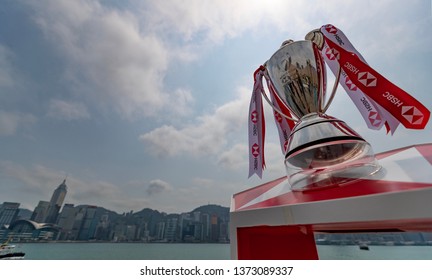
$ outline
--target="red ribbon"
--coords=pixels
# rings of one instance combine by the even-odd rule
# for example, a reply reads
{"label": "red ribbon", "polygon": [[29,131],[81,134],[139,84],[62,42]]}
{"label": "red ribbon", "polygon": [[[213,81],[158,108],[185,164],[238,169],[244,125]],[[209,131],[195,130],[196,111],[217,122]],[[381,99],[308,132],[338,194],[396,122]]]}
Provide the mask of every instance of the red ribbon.
{"label": "red ribbon", "polygon": [[369,97],[385,109],[407,128],[412,129],[424,129],[430,117],[430,111],[424,105],[409,94],[388,80],[364,62],[355,54],[348,51],[325,36],[325,40],[329,47],[338,51],[340,55],[337,58],[342,68],[353,83]]}

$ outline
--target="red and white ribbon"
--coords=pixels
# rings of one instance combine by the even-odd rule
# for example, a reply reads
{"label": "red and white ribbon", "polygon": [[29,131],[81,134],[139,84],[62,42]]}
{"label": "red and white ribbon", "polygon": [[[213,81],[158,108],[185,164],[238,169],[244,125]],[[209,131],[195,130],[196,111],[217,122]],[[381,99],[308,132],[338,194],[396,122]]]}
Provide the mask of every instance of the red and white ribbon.
{"label": "red and white ribbon", "polygon": [[[282,154],[285,155],[288,141],[291,131],[295,124],[294,121],[288,119],[284,116],[291,118],[291,114],[278,97],[264,66],[260,66],[254,73],[254,84],[249,111],[249,177],[256,173],[262,179],[262,171],[265,167],[264,149],[265,129],[265,122],[262,101],[262,95],[265,94],[262,80],[265,76],[272,104],[276,110],[273,109],[275,122],[278,130]],[[281,115],[277,110],[283,113],[285,116]]]}
{"label": "red and white ribbon", "polygon": [[415,129],[423,129],[426,125],[430,116],[430,111],[421,103],[406,92],[392,83],[368,65],[360,54],[349,41],[342,31],[330,24],[321,27],[321,31],[324,36],[325,43],[321,53],[334,74],[341,65],[342,75],[340,82],[361,113],[369,128],[374,129],[380,129],[384,124],[389,132],[393,133],[401,122],[406,128]]}
{"label": "red and white ribbon", "polygon": [[262,102],[262,93],[263,91],[262,78],[264,74],[265,68],[262,66],[256,70],[254,74],[254,84],[251,101],[250,103],[249,114],[248,128],[249,132],[249,177],[256,173],[262,179],[262,171],[265,167],[264,150],[265,124],[263,107]]}

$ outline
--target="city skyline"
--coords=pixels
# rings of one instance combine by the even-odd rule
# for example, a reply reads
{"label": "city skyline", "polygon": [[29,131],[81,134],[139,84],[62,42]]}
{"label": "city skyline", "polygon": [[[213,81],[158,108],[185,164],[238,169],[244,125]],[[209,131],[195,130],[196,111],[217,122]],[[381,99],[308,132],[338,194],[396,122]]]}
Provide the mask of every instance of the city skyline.
{"label": "city skyline", "polygon": [[54,190],[49,201],[41,200],[33,210],[30,217],[21,216],[22,209],[19,202],[3,202],[0,206],[0,240],[12,240],[20,242],[55,241],[101,241],[128,242],[132,241],[149,242],[203,242],[224,243],[229,242],[228,230],[229,218],[229,207],[214,205],[200,206],[186,213],[166,213],[151,209],[145,208],[135,213],[132,211],[120,214],[100,206],[92,205],[76,205],[69,203],[64,203],[68,189],[65,178]]}
{"label": "city skyline", "polygon": [[66,179],[64,179],[62,183],[56,187],[52,193],[50,201],[40,200],[35,206],[27,208],[25,207],[20,207],[22,202],[18,201],[10,202],[12,201],[2,201],[3,204],[11,205],[12,208],[14,208],[28,211],[32,213],[29,219],[39,223],[56,223],[51,221],[50,222],[49,208],[56,204],[58,207],[54,209],[58,210],[57,217],[58,219],[58,215],[62,211],[64,207],[74,207],[83,206],[96,207],[103,208],[121,215],[121,214],[137,212],[141,211],[145,209],[151,209],[162,213],[171,214],[176,214],[187,213],[192,211],[197,208],[208,205],[213,205],[228,208],[227,206],[215,204],[209,204],[192,206],[193,209],[189,209],[188,211],[180,212],[165,212],[158,209],[148,208],[144,204],[142,208],[135,211],[132,209],[127,209],[124,211],[118,212],[102,205],[90,204],[83,204],[78,202],[76,206],[74,203],[69,203],[66,199],[66,193],[63,193],[61,199],[61,203],[52,203],[55,202],[60,202],[55,198],[58,198],[58,191],[64,188],[68,189],[66,183]]}
{"label": "city skyline", "polygon": [[[255,1],[158,1],[44,0],[40,1],[6,0],[0,8],[0,194],[3,201],[20,201],[22,208],[31,209],[51,196],[53,189],[67,176],[68,192],[64,203],[92,205],[99,205],[120,213],[149,208],[168,213],[186,213],[192,205],[216,204],[228,207],[233,194],[287,175],[271,110],[265,105],[267,135],[265,144],[266,164],[262,180],[255,176],[248,179],[248,160],[247,123],[254,71],[272,55],[286,39],[302,40],[307,33],[326,24],[332,24],[341,29],[371,67],[429,107],[432,102],[429,88],[432,35],[430,31],[432,21],[430,1],[416,0],[397,5],[392,1]],[[431,123],[423,130],[408,130],[401,125],[393,135],[368,129],[361,116],[340,86],[327,114],[344,121],[370,143],[376,153],[405,146],[430,142],[432,138]],[[334,77],[329,70],[327,80],[329,87],[333,85]]]}
{"label": "city skyline", "polygon": [[146,208],[134,213],[131,211],[127,213],[119,214],[99,206],[65,204],[54,223],[48,221],[48,216],[45,209],[45,220],[35,221],[33,217],[38,217],[41,210],[36,207],[30,219],[21,215],[20,203],[5,202],[0,205],[0,240],[6,240],[11,239],[16,242],[77,241],[141,242],[190,242],[195,243],[199,242],[222,243],[229,242],[228,230],[229,226],[229,208],[217,205],[207,205],[198,207],[186,213],[173,213],[169,214]]}

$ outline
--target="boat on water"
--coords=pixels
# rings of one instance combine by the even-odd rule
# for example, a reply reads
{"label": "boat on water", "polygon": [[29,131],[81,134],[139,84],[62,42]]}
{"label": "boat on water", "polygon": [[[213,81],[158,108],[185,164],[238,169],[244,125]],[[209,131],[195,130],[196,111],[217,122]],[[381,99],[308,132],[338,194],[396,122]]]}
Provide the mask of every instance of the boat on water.
{"label": "boat on water", "polygon": [[369,246],[366,244],[360,244],[359,247],[360,250],[369,250]]}
{"label": "boat on water", "polygon": [[20,259],[24,259],[25,254],[24,252],[16,251],[16,245],[10,244],[9,245],[9,240],[0,245],[0,260],[7,260]]}

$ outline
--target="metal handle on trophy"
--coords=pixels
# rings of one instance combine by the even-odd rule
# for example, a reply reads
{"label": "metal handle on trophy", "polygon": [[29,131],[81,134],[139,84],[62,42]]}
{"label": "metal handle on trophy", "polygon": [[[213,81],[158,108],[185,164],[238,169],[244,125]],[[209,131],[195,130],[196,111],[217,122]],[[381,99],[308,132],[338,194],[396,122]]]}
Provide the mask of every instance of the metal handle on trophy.
{"label": "metal handle on trophy", "polygon": [[263,89],[262,94],[262,95],[267,102],[272,108],[274,110],[280,114],[282,116],[289,120],[291,120],[295,122],[296,122],[300,121],[291,117],[282,112],[281,110],[274,106],[264,91]]}
{"label": "metal handle on trophy", "polygon": [[[321,29],[315,29],[311,31],[305,36],[305,39],[311,41],[320,49],[322,49],[324,45],[324,40],[323,35],[320,30]],[[339,65],[338,70],[335,79],[336,77],[331,94],[327,102],[327,103],[321,110],[322,113],[325,113],[329,107],[335,96],[337,88],[339,83],[341,72],[342,71],[340,66]]]}
{"label": "metal handle on trophy", "polygon": [[327,103],[322,109],[322,113],[325,113],[333,100],[335,96],[339,82],[341,73],[341,68],[339,65],[338,71],[335,82],[333,86],[332,92]]}

